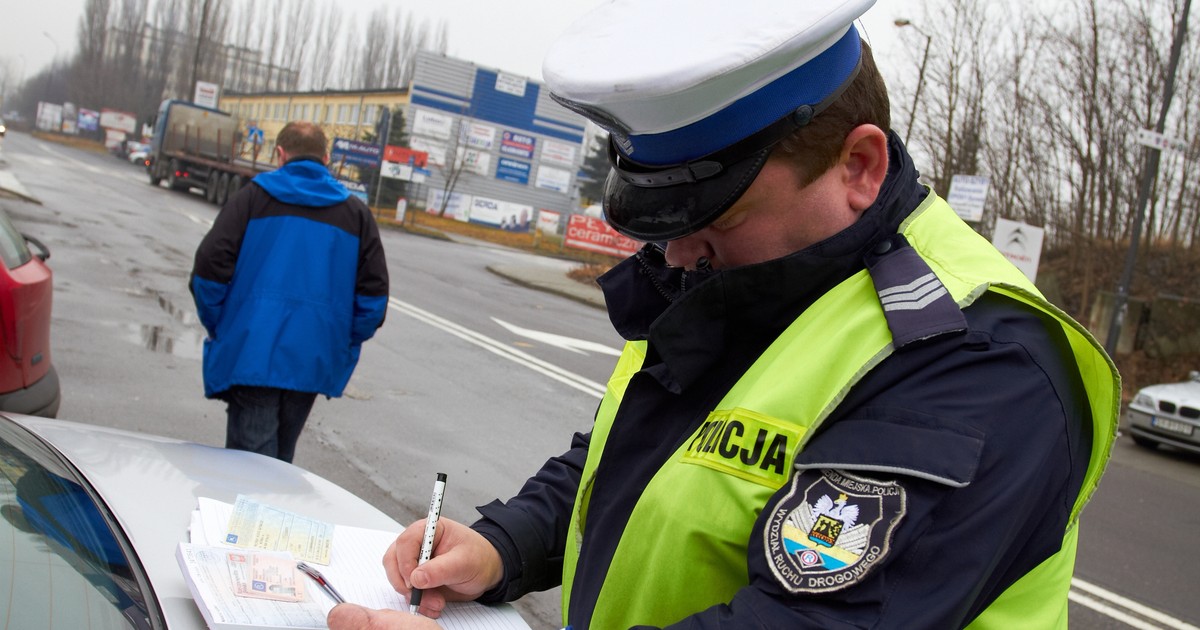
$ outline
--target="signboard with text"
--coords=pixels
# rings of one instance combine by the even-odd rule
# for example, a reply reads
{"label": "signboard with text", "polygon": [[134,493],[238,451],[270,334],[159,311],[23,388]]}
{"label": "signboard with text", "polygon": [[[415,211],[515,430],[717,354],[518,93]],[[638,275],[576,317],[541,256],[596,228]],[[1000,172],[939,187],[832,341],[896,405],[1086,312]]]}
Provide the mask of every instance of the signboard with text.
{"label": "signboard with text", "polygon": [[998,217],[992,240],[993,245],[1011,262],[1017,267],[1032,281],[1036,280],[1044,236],[1044,229],[1023,223]]}
{"label": "signboard with text", "polygon": [[137,127],[137,119],[134,114],[127,112],[108,109],[102,109],[100,113],[99,124],[102,128],[122,131],[128,134],[133,134]]}
{"label": "signboard with text", "polygon": [[502,135],[500,150],[501,154],[527,159],[532,159],[536,142],[536,138],[532,136],[511,131],[504,131]]}
{"label": "signboard with text", "polygon": [[531,167],[529,163],[502,157],[498,161],[495,177],[500,180],[512,182],[524,185],[528,184]]}
{"label": "signboard with text", "polygon": [[960,174],[955,174],[952,179],[950,190],[946,200],[953,209],[963,220],[976,223],[981,221],[990,185],[990,179],[985,176],[976,176]]}
{"label": "signboard with text", "polygon": [[383,151],[380,145],[357,141],[344,138],[335,138],[330,153],[331,161],[335,163],[343,163],[367,166],[379,166]]}
{"label": "signboard with text", "polygon": [[428,159],[428,153],[410,148],[402,147],[391,145],[384,146],[383,160],[422,168],[426,167]]}
{"label": "signboard with text", "polygon": [[614,256],[625,257],[635,253],[641,248],[642,243],[619,234],[612,229],[603,219],[573,213],[568,221],[567,232],[564,242],[565,246],[590,251],[602,253]]}

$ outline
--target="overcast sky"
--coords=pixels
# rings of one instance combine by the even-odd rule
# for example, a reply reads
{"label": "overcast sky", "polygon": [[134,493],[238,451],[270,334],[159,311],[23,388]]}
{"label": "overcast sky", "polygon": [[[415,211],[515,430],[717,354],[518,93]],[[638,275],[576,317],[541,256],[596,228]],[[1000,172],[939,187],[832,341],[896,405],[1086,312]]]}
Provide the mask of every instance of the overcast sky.
{"label": "overcast sky", "polygon": [[[541,58],[554,37],[576,18],[598,4],[601,0],[522,0],[518,2],[498,2],[494,0],[442,0],[409,4],[392,1],[415,20],[427,22],[431,28],[443,21],[447,24],[449,37],[448,55],[484,66],[518,74],[541,81]],[[48,65],[56,55],[63,58],[74,52],[78,25],[85,0],[39,0],[35,2],[4,0],[5,7],[0,14],[0,63],[10,62],[13,73],[28,77]],[[903,46],[922,46],[925,40],[909,31],[904,39],[892,22],[899,17],[908,17],[916,21],[917,0],[880,0],[861,20],[887,78],[895,69],[889,65],[908,63],[919,57]],[[344,11],[363,19],[375,7],[390,0],[337,0]]]}

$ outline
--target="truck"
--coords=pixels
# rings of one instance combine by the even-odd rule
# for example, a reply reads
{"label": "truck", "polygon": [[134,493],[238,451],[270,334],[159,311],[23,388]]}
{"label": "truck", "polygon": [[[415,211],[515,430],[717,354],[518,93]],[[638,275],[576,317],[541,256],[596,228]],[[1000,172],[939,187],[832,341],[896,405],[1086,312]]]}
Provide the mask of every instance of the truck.
{"label": "truck", "polygon": [[268,158],[261,162],[255,145],[251,159],[241,157],[244,139],[239,119],[229,113],[177,99],[167,99],[161,104],[154,124],[151,142],[147,155],[147,169],[150,184],[156,186],[165,180],[170,189],[186,191],[195,188],[201,189],[209,202],[221,206],[256,174],[275,169]]}

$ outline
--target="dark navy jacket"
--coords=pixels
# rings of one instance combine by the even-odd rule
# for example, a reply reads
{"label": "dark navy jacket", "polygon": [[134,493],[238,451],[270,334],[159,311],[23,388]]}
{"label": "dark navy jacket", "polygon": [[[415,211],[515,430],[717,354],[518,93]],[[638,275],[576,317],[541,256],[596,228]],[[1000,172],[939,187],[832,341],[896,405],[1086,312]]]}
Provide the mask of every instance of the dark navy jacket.
{"label": "dark navy jacket", "polygon": [[205,396],[217,397],[234,385],[260,386],[340,396],[357,363],[362,343],[371,337],[384,320],[387,305],[388,277],[378,226],[366,205],[346,192],[319,161],[300,158],[275,171],[258,175],[226,204],[198,248],[190,284],[200,319],[209,334],[204,347]]}
{"label": "dark navy jacket", "polygon": [[[1009,585],[1060,548],[1065,525],[1085,474],[1091,446],[1090,418],[1081,384],[1058,326],[1004,297],[986,295],[964,310],[969,330],[916,343],[891,355],[858,382],[796,460],[798,469],[811,462],[836,462],[842,471],[868,470],[867,477],[902,484],[908,496],[906,513],[895,529],[887,557],[861,580],[827,594],[793,595],[781,587],[766,564],[762,532],[765,518],[793,485],[785,484],[760,514],[747,550],[750,582],[730,602],[696,613],[676,625],[681,628],[955,628],[965,626]],[[713,273],[724,275],[722,292],[686,290],[714,279],[666,267],[660,255],[649,246],[602,278],[613,324],[627,340],[649,340],[647,360],[627,386],[593,487],[572,595],[570,624],[577,630],[586,629],[611,556],[640,491],[773,339],[822,293],[863,268],[873,246],[891,235],[927,194],[899,141],[892,136],[890,174],[879,199],[855,225],[829,239],[781,260]],[[590,436],[577,434],[568,452],[547,462],[513,499],[480,507],[483,518],[472,526],[497,546],[505,565],[505,580],[482,600],[509,600],[560,584],[567,529]],[[930,460],[962,487],[894,471],[927,469]],[[822,470],[801,470],[797,475],[820,476]],[[713,518],[719,518],[721,505],[713,504]]]}

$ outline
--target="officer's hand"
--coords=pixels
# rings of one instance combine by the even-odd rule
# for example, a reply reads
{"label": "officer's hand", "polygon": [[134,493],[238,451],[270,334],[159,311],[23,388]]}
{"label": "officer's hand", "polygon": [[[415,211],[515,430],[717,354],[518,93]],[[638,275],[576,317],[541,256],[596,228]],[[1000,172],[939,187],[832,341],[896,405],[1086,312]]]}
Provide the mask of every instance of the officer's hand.
{"label": "officer's hand", "polygon": [[418,559],[425,526],[424,518],[410,525],[385,552],[384,565],[389,580],[396,591],[408,597],[413,587],[423,589],[419,612],[430,617],[438,617],[448,601],[471,601],[499,583],[503,575],[503,569],[499,553],[485,538],[467,526],[447,518],[442,518],[438,521],[432,558],[418,568]]}
{"label": "officer's hand", "polygon": [[328,627],[332,630],[436,630],[440,627],[432,619],[404,611],[388,610],[373,610],[354,604],[345,603],[337,605],[331,610],[327,618]]}

